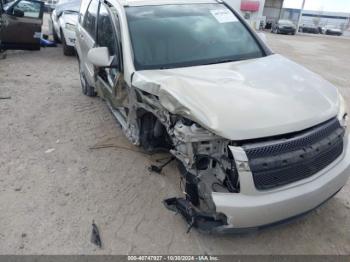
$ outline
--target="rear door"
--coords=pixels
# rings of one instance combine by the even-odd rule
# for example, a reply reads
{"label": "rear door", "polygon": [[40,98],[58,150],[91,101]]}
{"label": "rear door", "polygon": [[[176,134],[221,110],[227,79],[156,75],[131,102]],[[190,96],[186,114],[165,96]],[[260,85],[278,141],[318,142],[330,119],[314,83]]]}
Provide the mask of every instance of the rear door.
{"label": "rear door", "polygon": [[85,74],[86,79],[91,86],[95,86],[94,79],[95,72],[94,70],[94,66],[88,61],[87,56],[89,50],[96,46],[96,41],[97,17],[99,9],[99,0],[91,0],[91,1],[83,17],[78,18],[83,19],[82,23],[78,25],[77,30],[77,40],[79,47],[77,48],[79,53],[79,57],[82,68]]}
{"label": "rear door", "polygon": [[43,21],[43,17],[44,3],[40,1],[34,0],[16,0],[11,4],[7,4],[6,9],[2,15],[2,26],[0,30],[1,46],[4,49],[13,49],[32,50],[36,50],[40,49],[40,45],[41,29]]}

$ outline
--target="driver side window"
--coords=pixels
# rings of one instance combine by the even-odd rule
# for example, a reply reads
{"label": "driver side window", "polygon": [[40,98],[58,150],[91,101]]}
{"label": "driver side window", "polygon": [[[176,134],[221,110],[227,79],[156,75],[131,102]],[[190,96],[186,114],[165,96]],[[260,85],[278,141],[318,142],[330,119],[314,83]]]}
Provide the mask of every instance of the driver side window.
{"label": "driver side window", "polygon": [[97,44],[102,47],[107,47],[109,51],[110,56],[117,56],[117,41],[116,41],[114,29],[112,21],[110,16],[109,15],[107,8],[102,4],[100,7],[98,23],[97,38]]}
{"label": "driver side window", "polygon": [[14,6],[12,10],[11,15],[18,17],[33,18],[40,18],[41,6],[42,5],[38,2],[34,2],[26,0],[21,0]]}
{"label": "driver side window", "polygon": [[[100,7],[97,28],[97,45],[101,47],[108,47],[109,55],[114,58],[112,64],[117,65],[119,64],[118,59],[118,54],[117,41],[115,32],[112,20],[108,11],[105,5],[102,3]],[[109,82],[112,86],[118,74],[119,70],[116,68],[109,69],[103,69],[98,73],[104,81]]]}

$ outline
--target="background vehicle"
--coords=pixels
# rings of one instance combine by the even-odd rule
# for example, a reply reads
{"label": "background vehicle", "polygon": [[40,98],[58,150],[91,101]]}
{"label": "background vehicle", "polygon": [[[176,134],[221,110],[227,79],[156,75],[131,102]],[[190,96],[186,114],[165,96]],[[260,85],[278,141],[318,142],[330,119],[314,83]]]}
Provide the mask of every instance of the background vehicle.
{"label": "background vehicle", "polygon": [[53,35],[56,42],[62,42],[63,49],[64,55],[74,55],[75,51],[75,45],[76,37],[75,33],[76,25],[78,21],[78,14],[80,6],[80,0],[74,0],[62,3],[56,6],[55,10],[53,11],[51,16],[52,24]]}
{"label": "background vehicle", "polygon": [[324,33],[327,35],[333,35],[340,36],[344,33],[341,31],[342,30],[334,26],[330,25],[326,26],[324,29]]}
{"label": "background vehicle", "polygon": [[56,5],[59,1],[60,0],[46,0],[45,3],[45,7],[44,5],[45,12],[49,12],[49,13],[53,11],[55,9]]}
{"label": "background vehicle", "polygon": [[44,3],[36,0],[18,0],[7,3],[3,6],[2,23],[0,34],[1,44],[1,49],[15,49],[36,50],[40,50],[40,42]]}
{"label": "background vehicle", "polygon": [[273,25],[271,31],[272,33],[283,34],[290,34],[295,35],[296,31],[296,26],[291,21],[287,20],[280,20],[275,24]]}
{"label": "background vehicle", "polygon": [[[181,213],[190,225],[207,232],[231,232],[274,224],[310,211],[329,199],[344,186],[349,176],[350,150],[346,126],[347,113],[343,98],[330,83],[299,65],[271,51],[237,13],[224,3],[213,0],[206,0],[204,4],[194,0],[160,0],[156,2],[147,0],[129,1],[115,1],[82,0],[76,43],[82,90],[88,96],[99,95],[105,100],[112,113],[121,125],[124,133],[131,143],[143,147],[146,152],[154,152],[160,149],[169,151],[178,162],[185,193],[183,198],[170,198],[163,201],[168,209]],[[151,170],[159,172],[162,168],[153,166]]]}
{"label": "background vehicle", "polygon": [[318,27],[310,25],[304,25],[300,27],[299,30],[301,32],[306,33],[319,34],[320,31]]}

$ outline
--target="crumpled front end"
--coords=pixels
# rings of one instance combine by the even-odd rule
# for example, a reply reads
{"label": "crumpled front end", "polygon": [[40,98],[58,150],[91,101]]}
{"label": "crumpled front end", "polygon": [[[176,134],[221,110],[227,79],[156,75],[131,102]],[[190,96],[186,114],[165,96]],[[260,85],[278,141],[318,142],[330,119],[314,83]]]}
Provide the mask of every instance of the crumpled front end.
{"label": "crumpled front end", "polygon": [[[339,129],[316,142],[301,146],[301,151],[295,150],[300,154],[297,160],[292,152],[288,155],[279,154],[279,160],[267,157],[262,158],[261,166],[265,166],[266,173],[253,170],[252,165],[253,160],[248,156],[246,151],[235,148],[231,148],[236,161],[241,191],[237,194],[229,194],[217,192],[212,193],[213,200],[217,212],[226,215],[228,225],[214,230],[218,232],[225,232],[234,229],[248,229],[264,227],[295,218],[316,208],[336,194],[346,183],[350,174],[350,152],[348,136]],[[270,169],[267,165],[276,165]],[[267,155],[269,148],[265,147]],[[289,165],[287,161],[295,162]],[[271,170],[275,171],[271,177]],[[338,138],[331,137],[335,134]],[[323,144],[327,148],[322,148]]]}
{"label": "crumpled front end", "polygon": [[[166,148],[178,161],[181,175],[182,187],[185,194],[184,198],[171,198],[164,201],[166,207],[183,215],[191,228],[195,227],[204,232],[235,232],[246,229],[257,228],[300,215],[318,206],[340,190],[348,178],[350,158],[346,130],[346,111],[343,100],[334,87],[307,71],[276,55],[272,60],[236,63],[225,65],[221,68],[201,67],[189,69],[135,72],[132,83],[136,96],[137,114],[142,121],[134,125],[141,130],[140,144],[149,149],[160,147]],[[269,61],[275,67],[279,65],[287,65],[290,75],[288,85],[295,85],[291,88],[282,81],[268,82],[271,78],[260,77],[260,82],[249,80],[249,73],[253,69],[267,73]],[[146,133],[142,130],[147,127]]]}
{"label": "crumpled front end", "polygon": [[[276,224],[297,217],[310,211],[325,202],[339,191],[346,183],[350,174],[350,156],[349,139],[338,119],[334,118],[313,128],[291,135],[268,140],[250,141],[239,143],[230,142],[225,149],[226,144],[213,143],[223,150],[221,155],[206,155],[202,150],[200,155],[194,151],[195,159],[192,168],[188,166],[184,176],[192,178],[186,180],[186,189],[195,187],[197,191],[192,190],[186,191],[187,208],[184,208],[184,200],[169,199],[165,202],[167,207],[171,210],[175,209],[184,216],[191,226],[194,226],[205,232],[225,233],[230,232],[240,232]],[[189,212],[184,215],[184,209]]]}

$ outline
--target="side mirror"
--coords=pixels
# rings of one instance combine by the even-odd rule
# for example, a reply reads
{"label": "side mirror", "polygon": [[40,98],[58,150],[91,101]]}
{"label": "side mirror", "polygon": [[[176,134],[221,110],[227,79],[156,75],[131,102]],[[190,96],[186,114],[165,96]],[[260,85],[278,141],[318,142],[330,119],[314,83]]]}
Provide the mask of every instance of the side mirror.
{"label": "side mirror", "polygon": [[14,9],[13,11],[13,15],[16,17],[24,17],[24,15],[25,15],[23,11],[19,9]]}
{"label": "side mirror", "polygon": [[94,66],[99,67],[110,67],[112,62],[110,57],[109,52],[107,47],[95,47],[97,48],[92,48],[88,53],[87,57],[89,62],[93,64]]}
{"label": "side mirror", "polygon": [[267,44],[267,39],[265,33],[260,32],[258,33],[257,33],[261,40],[266,44]]}

